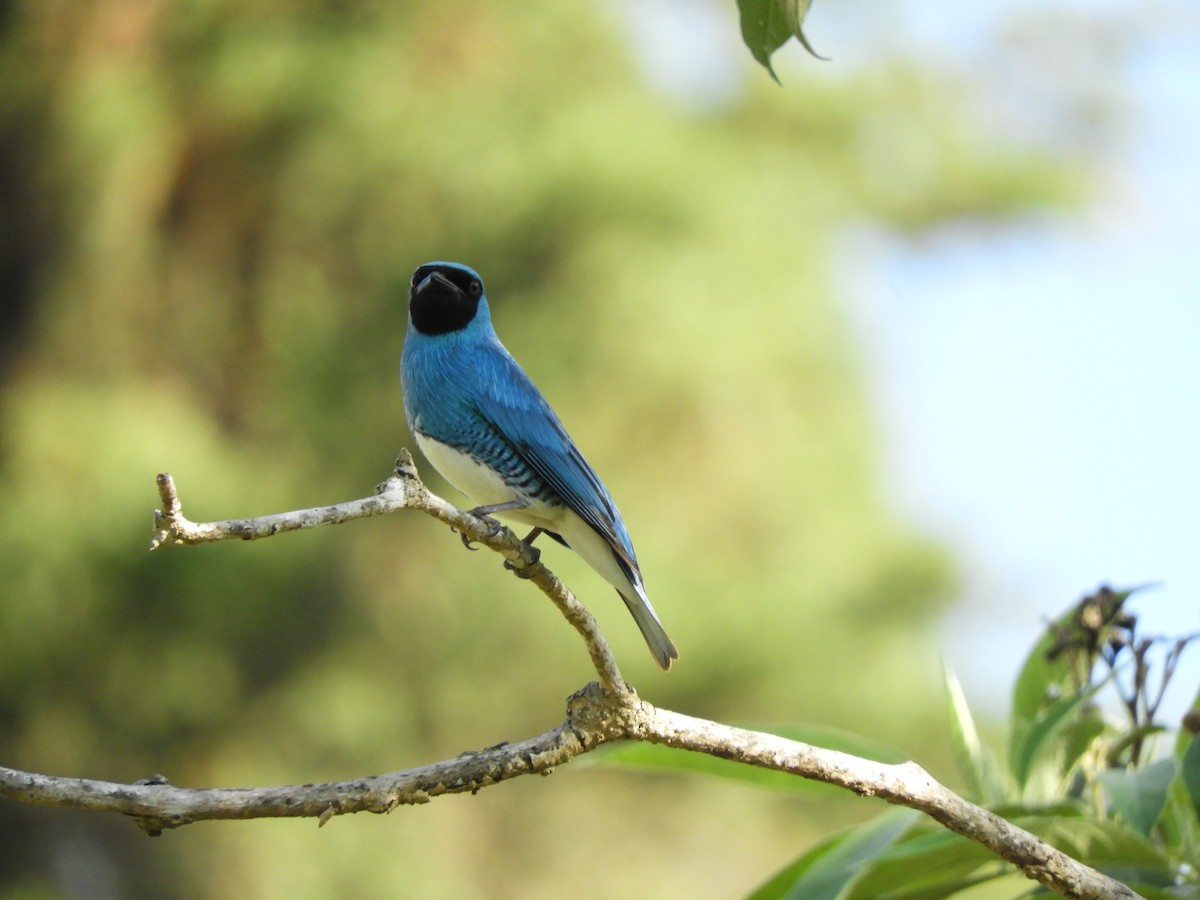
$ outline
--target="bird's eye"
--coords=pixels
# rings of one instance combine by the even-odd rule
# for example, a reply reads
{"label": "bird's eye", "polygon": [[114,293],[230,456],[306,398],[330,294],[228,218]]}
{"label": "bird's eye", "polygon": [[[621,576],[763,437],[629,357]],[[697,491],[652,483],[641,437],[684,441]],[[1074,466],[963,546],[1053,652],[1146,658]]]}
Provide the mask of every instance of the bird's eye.
{"label": "bird's eye", "polygon": [[472,279],[469,284],[469,292],[472,297],[477,297],[481,295],[482,291],[482,285],[480,281],[476,279]]}

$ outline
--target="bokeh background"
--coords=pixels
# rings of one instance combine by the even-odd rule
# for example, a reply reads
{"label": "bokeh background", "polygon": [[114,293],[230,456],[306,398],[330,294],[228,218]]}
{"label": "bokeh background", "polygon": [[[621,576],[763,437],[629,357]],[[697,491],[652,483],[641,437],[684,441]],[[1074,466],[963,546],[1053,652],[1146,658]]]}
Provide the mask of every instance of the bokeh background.
{"label": "bokeh background", "polygon": [[[821,723],[890,744],[953,783],[939,683],[943,655],[963,670],[974,699],[995,709],[1041,622],[1100,580],[1162,579],[1163,629],[1195,629],[1196,259],[1188,238],[1195,201],[1197,22],[1188,4],[1000,3],[970,12],[853,0],[816,7],[806,30],[830,63],[785,48],[777,87],[741,47],[732,3],[661,1],[615,4],[221,0],[7,0],[0,13],[0,764],[32,771],[125,781],[163,772],[177,785],[261,785],[340,779],[418,764],[542,731],[561,719],[564,698],[590,678],[586,654],[543,597],[424,517],[401,515],[262,542],[147,552],[156,472],[171,470],[192,519],[253,515],[365,496],[406,444],[397,374],[410,270],[430,258],[462,259],[485,274],[498,332],[546,393],[622,505],[655,603],[683,656],[669,676],[658,673],[617,597],[571,555],[549,549],[546,558],[599,616],[629,678],[648,700],[699,716],[754,725]],[[377,817],[198,825],[151,840],[119,818],[0,805],[0,896],[7,898],[421,896],[732,896],[747,890],[832,828],[878,813],[877,803],[824,793],[797,797],[688,778],[573,765],[552,775]]]}

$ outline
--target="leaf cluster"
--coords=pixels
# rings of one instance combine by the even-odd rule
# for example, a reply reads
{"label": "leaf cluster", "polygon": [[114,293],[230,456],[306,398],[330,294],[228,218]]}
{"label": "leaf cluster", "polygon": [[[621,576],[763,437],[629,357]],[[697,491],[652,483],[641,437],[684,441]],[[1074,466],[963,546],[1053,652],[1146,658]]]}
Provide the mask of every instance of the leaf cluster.
{"label": "leaf cluster", "polygon": [[[1200,695],[1174,736],[1152,719],[1187,639],[1172,642],[1160,669],[1150,667],[1146,650],[1157,641],[1137,638],[1136,618],[1123,604],[1135,591],[1103,587],[1074,604],[1048,627],[1026,658],[1015,685],[1004,761],[984,741],[957,678],[947,667],[944,676],[953,751],[970,799],[1149,898],[1200,897],[1200,741],[1194,740]],[[892,810],[819,842],[774,875],[753,894],[754,899],[797,898],[831,900],[935,900],[971,891],[973,897],[1010,897],[1035,888],[982,847],[909,810]],[[784,790],[813,791],[821,787],[711,760],[700,760],[658,747],[640,745],[610,752],[608,762],[661,769],[695,770]],[[822,743],[890,763],[904,758],[895,751],[851,735],[792,728],[787,736]],[[1107,687],[1118,696],[1124,717],[1105,716],[1098,700]],[[1147,752],[1154,735],[1164,739],[1157,755]],[[1132,694],[1119,681],[1133,667]]]}

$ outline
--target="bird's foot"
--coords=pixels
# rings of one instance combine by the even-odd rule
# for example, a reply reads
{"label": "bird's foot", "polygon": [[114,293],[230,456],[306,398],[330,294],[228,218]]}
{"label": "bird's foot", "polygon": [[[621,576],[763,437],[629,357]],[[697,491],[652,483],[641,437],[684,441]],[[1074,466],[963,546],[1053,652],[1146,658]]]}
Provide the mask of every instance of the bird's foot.
{"label": "bird's foot", "polygon": [[520,567],[509,560],[505,560],[503,564],[505,569],[510,570],[517,578],[524,580],[529,580],[534,576],[534,572],[524,567]]}
{"label": "bird's foot", "polygon": [[[510,511],[516,509],[522,509],[528,505],[528,501],[520,498],[500,503],[474,507],[466,512],[486,522],[489,529],[489,537],[496,537],[504,527],[499,522],[491,517],[493,513]],[[464,533],[460,533],[461,540],[468,550],[476,550],[469,537]],[[535,535],[539,530],[535,528]]]}
{"label": "bird's foot", "polygon": [[527,562],[523,559],[520,565],[506,559],[503,564],[506,569],[510,571],[519,578],[527,580],[533,577],[534,573],[533,569],[540,563],[541,550],[532,546],[527,539],[525,542],[528,551],[526,555]]}
{"label": "bird's foot", "polygon": [[[488,509],[483,507],[467,511],[471,514],[485,522],[489,530],[488,537],[494,537],[499,534],[503,527],[501,523],[487,515]],[[473,551],[479,549],[465,532],[460,532],[452,526],[452,530],[458,533],[465,548]]]}

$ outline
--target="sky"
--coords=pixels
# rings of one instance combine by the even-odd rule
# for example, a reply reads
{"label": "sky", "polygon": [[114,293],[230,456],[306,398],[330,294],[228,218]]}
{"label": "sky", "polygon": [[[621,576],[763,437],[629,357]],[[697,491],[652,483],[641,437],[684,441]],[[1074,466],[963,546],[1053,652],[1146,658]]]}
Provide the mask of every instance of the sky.
{"label": "sky", "polygon": [[[1094,199],[1080,215],[1036,216],[1002,227],[960,221],[911,241],[871,224],[849,227],[843,244],[842,295],[867,368],[885,446],[885,479],[893,501],[907,518],[951,548],[959,562],[962,583],[937,640],[974,706],[1002,715],[1020,663],[1048,621],[1103,582],[1120,588],[1155,583],[1131,601],[1142,635],[1200,632],[1200,254],[1195,217],[1200,208],[1200,7],[1188,0],[1155,0],[1135,6],[1100,0],[1002,0],[993,4],[942,4],[936,16],[913,4],[860,0],[816,1],[805,26],[810,42],[833,62],[817,63],[792,44],[775,57],[784,87],[815,67],[864,65],[883,52],[929,58],[970,77],[1007,132],[1052,152],[1089,157],[1095,171]],[[627,26],[651,82],[699,107],[735,96],[742,79],[761,75],[745,65],[732,4],[689,0],[631,0]],[[1199,641],[1178,673],[1164,710],[1167,720],[1187,707],[1200,680]]]}
{"label": "sky", "polygon": [[[1159,4],[1154,15],[1123,23],[1109,78],[1122,97],[1116,132],[1099,152],[1095,202],[1080,216],[1031,220],[1015,227],[986,229],[966,224],[949,227],[918,244],[878,231],[850,239],[872,264],[846,270],[846,293],[863,345],[886,438],[888,483],[907,515],[955,549],[962,568],[962,593],[944,624],[941,646],[973,698],[1003,712],[1016,665],[1045,622],[1102,582],[1118,587],[1157,583],[1131,600],[1143,636],[1200,632],[1200,264],[1194,220],[1200,196],[1200,15],[1194,6]],[[1200,642],[1179,672],[1163,713],[1170,719],[1188,706],[1200,680]]]}

